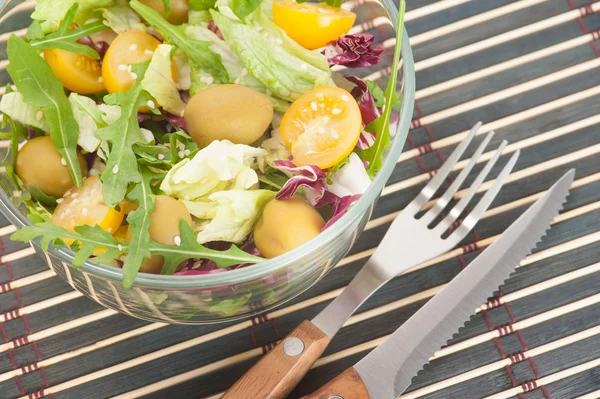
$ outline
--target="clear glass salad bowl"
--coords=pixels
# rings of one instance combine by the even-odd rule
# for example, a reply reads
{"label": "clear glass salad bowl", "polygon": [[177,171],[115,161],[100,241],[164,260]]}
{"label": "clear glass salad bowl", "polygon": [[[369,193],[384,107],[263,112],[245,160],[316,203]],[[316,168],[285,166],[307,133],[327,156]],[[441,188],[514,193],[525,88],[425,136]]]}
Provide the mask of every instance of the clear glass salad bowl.
{"label": "clear glass salad bowl", "polygon": [[[397,90],[402,101],[398,109],[399,122],[393,126],[393,137],[382,168],[366,192],[340,220],[309,242],[283,255],[254,266],[223,272],[192,276],[165,276],[140,273],[131,289],[122,287],[122,269],[88,262],[78,269],[71,267],[74,254],[70,249],[63,247],[51,247],[47,254],[43,252],[38,241],[31,242],[32,246],[53,271],[74,288],[105,307],[139,318],[158,322],[192,324],[202,324],[228,321],[249,317],[273,308],[297,296],[315,284],[345,256],[364,229],[372,210],[402,151],[412,116],[415,86],[413,59],[407,34],[404,31]],[[348,0],[343,7],[350,7],[358,16],[353,30],[369,32],[375,36],[375,43],[385,43],[385,53],[377,67],[340,70],[336,73],[381,77],[380,83],[384,88],[391,68],[395,38],[395,27],[398,11],[392,0]],[[13,32],[22,36],[31,21],[29,17],[35,3],[18,0],[0,1],[0,56],[4,65],[6,40]],[[26,215],[10,198],[16,187],[3,173],[0,177],[0,211],[18,228],[31,224]],[[4,66],[0,72],[1,85],[10,83]]]}

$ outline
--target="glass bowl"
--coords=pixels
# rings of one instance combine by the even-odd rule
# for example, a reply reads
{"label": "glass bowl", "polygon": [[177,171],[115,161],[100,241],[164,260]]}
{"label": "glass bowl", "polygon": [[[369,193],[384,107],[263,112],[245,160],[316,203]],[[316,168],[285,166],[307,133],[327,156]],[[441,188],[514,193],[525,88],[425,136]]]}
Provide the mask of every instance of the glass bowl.
{"label": "glass bowl", "polygon": [[[249,317],[273,308],[297,296],[315,284],[346,255],[363,230],[385,184],[393,170],[404,145],[412,116],[415,86],[413,58],[406,30],[403,36],[401,65],[397,86],[402,102],[398,109],[399,121],[393,130],[394,135],[382,168],[366,192],[340,220],[309,242],[283,255],[266,261],[258,265],[225,272],[193,276],[165,276],[140,273],[132,288],[126,289],[121,284],[122,274],[119,268],[88,262],[78,269],[71,267],[74,254],[69,248],[52,246],[47,254],[41,250],[39,241],[32,241],[31,245],[53,271],[74,288],[105,307],[142,319],[159,322],[189,324],[203,324],[228,321]],[[380,77],[380,86],[385,87],[391,69],[396,22],[398,10],[391,0],[347,0],[344,6],[351,8],[358,15],[354,30],[372,33],[375,37],[375,43],[385,43],[385,53],[380,64],[372,68],[344,69],[335,73]],[[12,32],[23,36],[30,21],[33,3],[16,0],[0,1],[0,56],[4,65],[6,41]],[[16,188],[4,173],[0,176],[0,211],[18,228],[31,224],[22,209],[15,205],[11,197]],[[3,86],[10,81],[4,66],[0,72],[0,82]]]}

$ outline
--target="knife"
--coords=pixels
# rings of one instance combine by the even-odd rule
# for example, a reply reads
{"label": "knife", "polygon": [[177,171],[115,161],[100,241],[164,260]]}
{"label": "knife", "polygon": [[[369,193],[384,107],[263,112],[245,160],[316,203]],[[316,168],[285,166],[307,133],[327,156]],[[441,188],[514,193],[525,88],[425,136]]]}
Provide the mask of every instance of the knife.
{"label": "knife", "polygon": [[482,303],[509,277],[521,260],[526,257],[542,238],[553,220],[562,208],[574,177],[574,170],[570,170],[521,216],[493,243],[472,262],[438,294],[428,302],[379,346],[357,363],[311,395],[306,399],[395,399],[411,384],[411,380],[428,361],[459,329]]}

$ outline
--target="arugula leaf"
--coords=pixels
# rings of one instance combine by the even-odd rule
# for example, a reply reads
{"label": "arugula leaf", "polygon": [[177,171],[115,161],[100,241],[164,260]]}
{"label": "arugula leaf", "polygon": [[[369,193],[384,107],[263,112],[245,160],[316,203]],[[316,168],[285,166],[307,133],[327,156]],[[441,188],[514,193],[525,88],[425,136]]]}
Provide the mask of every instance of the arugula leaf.
{"label": "arugula leaf", "polygon": [[367,132],[375,132],[376,137],[375,141],[371,147],[361,152],[361,158],[369,162],[367,169],[368,174],[372,177],[381,169],[383,153],[388,146],[390,141],[390,119],[393,105],[396,98],[396,93],[397,75],[399,60],[401,53],[402,42],[406,0],[400,0],[400,6],[397,27],[396,40],[396,44],[394,52],[394,58],[388,83],[385,94],[385,102],[382,115],[366,127]]}
{"label": "arugula leaf", "polygon": [[10,62],[7,67],[9,74],[26,102],[41,108],[48,124],[52,141],[57,150],[64,158],[73,180],[76,186],[81,186],[83,182],[81,168],[77,156],[77,146],[79,127],[75,119],[71,105],[66,95],[61,82],[52,72],[49,65],[41,58],[34,48],[17,36],[13,35],[8,39],[7,51]]}
{"label": "arugula leaf", "polygon": [[[130,252],[131,243],[117,241],[110,233],[101,229],[98,225],[92,226],[85,225],[76,227],[73,232],[58,226],[48,221],[43,221],[30,226],[26,226],[11,235],[11,240],[27,243],[40,236],[42,247],[47,252],[49,245],[57,240],[73,240],[74,244],[70,246],[77,251],[73,264],[74,268],[81,267],[86,260],[90,258],[95,248],[104,248],[107,252],[92,259],[93,263],[105,263],[116,259],[124,252]],[[218,251],[209,249],[196,242],[194,233],[185,221],[181,221],[180,228],[182,242],[181,246],[171,246],[149,241],[149,249],[151,254],[160,254],[166,259],[161,274],[173,274],[180,263],[188,259],[206,259],[214,261],[221,268],[244,263],[260,263],[266,259],[249,254],[234,246],[224,251]]]}
{"label": "arugula leaf", "polygon": [[260,263],[266,259],[249,254],[233,244],[227,251],[218,251],[207,248],[197,242],[196,237],[190,226],[183,220],[180,223],[180,230],[181,246],[166,245],[152,242],[150,249],[151,253],[157,253],[163,256],[165,260],[161,274],[168,275],[175,273],[179,264],[187,259],[198,258],[213,260],[218,268],[225,268],[233,265],[245,263]]}
{"label": "arugula leaf", "polygon": [[24,126],[16,123],[11,117],[6,114],[3,114],[2,126],[4,129],[8,123],[11,129],[11,136],[9,148],[4,159],[4,162],[10,154],[11,160],[10,168],[7,168],[6,170],[9,176],[18,187],[19,183],[16,179],[16,175],[15,175],[18,152],[19,138],[25,139],[28,137],[27,130]]}
{"label": "arugula leaf", "polygon": [[[325,3],[330,6],[338,8],[340,8],[343,3],[343,0],[319,0],[319,2]],[[299,3],[302,3],[307,2],[310,0],[295,0]]]}
{"label": "arugula leaf", "polygon": [[217,82],[228,82],[229,78],[228,74],[222,63],[220,55],[211,50],[211,42],[191,39],[184,34],[185,26],[176,26],[169,23],[157,12],[153,9],[143,4],[136,0],[132,0],[130,5],[148,23],[156,29],[160,31],[163,36],[176,46],[186,53],[192,63],[211,75]]}
{"label": "arugula leaf", "polygon": [[79,53],[88,55],[95,59],[99,59],[99,55],[97,51],[88,46],[78,43],[77,40],[95,33],[101,32],[109,29],[100,21],[92,22],[70,31],[69,29],[79,6],[76,1],[70,8],[67,13],[59,30],[46,36],[40,37],[38,34],[42,32],[41,27],[38,22],[39,29],[34,27],[35,21],[30,27],[32,35],[37,37],[30,41],[30,45],[39,50],[50,48],[57,48],[75,53]]}
{"label": "arugula leaf", "polygon": [[153,174],[146,168],[142,168],[142,181],[135,186],[132,191],[128,194],[127,198],[138,203],[138,208],[130,213],[127,218],[129,224],[131,229],[132,237],[128,247],[128,252],[123,267],[123,284],[126,288],[131,286],[144,260],[152,256],[149,250],[150,242],[150,236],[149,232],[151,219],[150,215],[154,207],[155,196],[152,192],[150,184]]}
{"label": "arugula leaf", "polygon": [[52,196],[45,194],[42,190],[35,186],[29,185],[28,185],[27,189],[31,194],[32,198],[38,201],[43,204],[51,206],[55,206],[57,204],[56,199],[54,196]]}
{"label": "arugula leaf", "polygon": [[206,11],[210,9],[215,7],[216,1],[217,0],[190,0],[189,3],[190,9],[194,11]]}
{"label": "arugula leaf", "polygon": [[141,88],[141,78],[148,67],[149,61],[133,65],[133,72],[137,74],[138,78],[132,88],[125,92],[119,92],[107,99],[105,98],[106,103],[115,103],[121,105],[121,115],[113,124],[99,129],[94,133],[98,139],[110,142],[110,150],[105,169],[101,176],[103,184],[103,197],[106,204],[111,207],[116,206],[125,196],[129,183],[140,183],[142,177],[138,167],[136,156],[133,149],[133,144],[146,144],[146,140],[141,131],[138,121],[138,109],[150,99],[149,95]]}
{"label": "arugula leaf", "polygon": [[232,0],[232,10],[239,18],[243,18],[249,15],[255,11],[259,7],[263,0]]}
{"label": "arugula leaf", "polygon": [[165,18],[169,16],[172,4],[172,1],[170,0],[161,0],[163,1],[164,9],[164,14]]}
{"label": "arugula leaf", "polygon": [[232,299],[215,299],[216,303],[210,306],[209,311],[220,315],[224,317],[229,317],[235,315],[241,307],[245,305],[249,301],[252,296],[252,293],[246,293],[248,294]]}
{"label": "arugula leaf", "polygon": [[383,91],[377,83],[373,81],[369,80],[364,80],[367,85],[369,91],[373,97],[375,101],[374,100],[374,105],[377,107],[381,107],[384,105],[385,101],[385,95]]}
{"label": "arugula leaf", "polygon": [[87,113],[93,120],[99,128],[103,128],[109,125],[104,121],[103,117],[105,114],[98,108],[94,108],[90,107],[88,103],[82,99],[82,96],[78,94],[73,92],[71,95],[73,99],[76,103],[79,109]]}

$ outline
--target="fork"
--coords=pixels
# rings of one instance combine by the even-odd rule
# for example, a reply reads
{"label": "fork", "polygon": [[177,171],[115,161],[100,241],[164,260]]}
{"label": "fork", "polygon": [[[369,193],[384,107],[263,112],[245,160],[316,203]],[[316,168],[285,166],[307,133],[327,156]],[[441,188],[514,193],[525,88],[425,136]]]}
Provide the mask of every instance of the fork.
{"label": "fork", "polygon": [[[423,216],[418,217],[420,210],[425,207],[453,170],[482,124],[478,122],[471,130],[464,141],[460,143],[435,175],[416,197],[392,222],[385,236],[374,253],[346,288],[324,309],[311,321],[304,321],[271,351],[263,357],[224,394],[223,399],[262,398],[285,398],[321,355],[330,341],[353,313],[379,288],[396,276],[455,247],[471,230],[483,215],[499,192],[519,157],[518,149],[511,157],[490,188],[463,220],[459,219],[479,189],[507,145],[506,140],[501,143],[460,200],[445,215],[441,214],[451,201],[481,156],[494,135],[493,131],[486,136],[467,164],[433,206]],[[433,223],[442,216],[440,223]]]}

